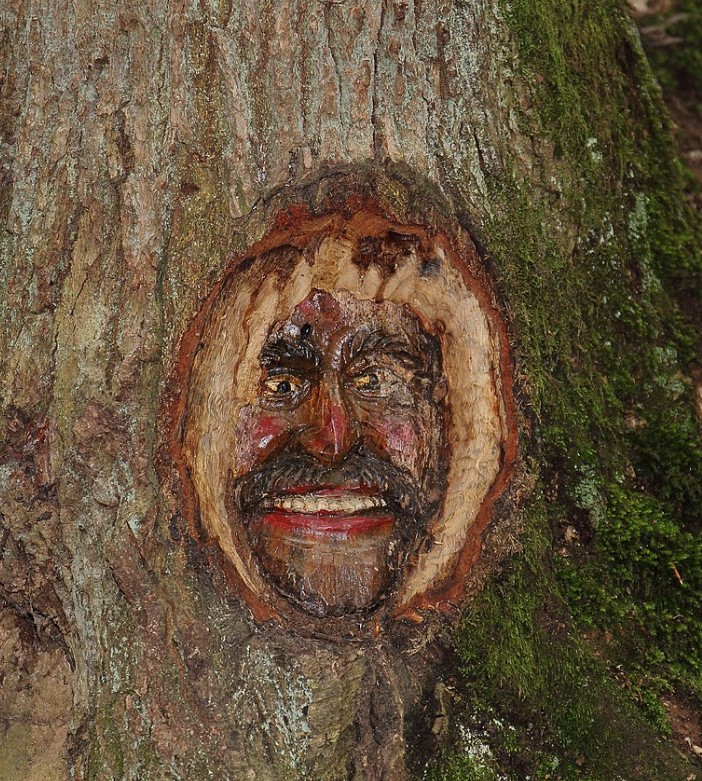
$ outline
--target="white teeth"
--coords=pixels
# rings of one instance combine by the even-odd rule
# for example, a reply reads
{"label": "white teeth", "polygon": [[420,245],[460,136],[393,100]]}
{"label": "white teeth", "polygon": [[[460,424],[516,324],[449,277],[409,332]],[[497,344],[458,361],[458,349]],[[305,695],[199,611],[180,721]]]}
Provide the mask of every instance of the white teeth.
{"label": "white teeth", "polygon": [[387,503],[379,496],[357,496],[348,494],[337,496],[317,496],[313,495],[289,497],[275,497],[268,500],[264,503],[265,507],[294,512],[307,513],[327,512],[332,513],[346,513],[350,514],[362,511],[385,507]]}

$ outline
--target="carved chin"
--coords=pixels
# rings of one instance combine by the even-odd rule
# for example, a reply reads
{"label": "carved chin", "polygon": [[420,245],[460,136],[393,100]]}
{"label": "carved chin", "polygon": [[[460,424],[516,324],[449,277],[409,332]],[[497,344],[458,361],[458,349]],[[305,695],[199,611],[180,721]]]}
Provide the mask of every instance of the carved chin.
{"label": "carved chin", "polygon": [[395,518],[387,514],[325,515],[275,511],[256,517],[249,525],[249,539],[262,571],[279,591],[307,612],[319,617],[336,616],[372,608],[387,594],[395,578],[401,545],[397,538]]}

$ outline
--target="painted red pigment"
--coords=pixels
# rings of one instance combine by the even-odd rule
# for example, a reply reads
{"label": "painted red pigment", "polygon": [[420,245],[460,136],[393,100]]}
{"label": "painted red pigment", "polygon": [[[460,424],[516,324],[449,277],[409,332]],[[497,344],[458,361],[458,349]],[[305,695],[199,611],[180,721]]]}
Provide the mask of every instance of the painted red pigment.
{"label": "painted red pigment", "polygon": [[349,537],[393,526],[394,518],[390,515],[343,515],[321,512],[312,514],[276,511],[262,515],[258,522],[273,527],[312,536],[333,535],[341,535]]}

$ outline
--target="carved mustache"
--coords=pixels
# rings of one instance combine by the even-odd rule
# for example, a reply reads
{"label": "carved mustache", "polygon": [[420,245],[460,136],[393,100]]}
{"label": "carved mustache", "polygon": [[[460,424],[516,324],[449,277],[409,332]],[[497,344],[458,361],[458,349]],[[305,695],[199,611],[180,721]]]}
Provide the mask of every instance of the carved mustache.
{"label": "carved mustache", "polygon": [[364,448],[353,450],[342,463],[334,467],[325,466],[308,454],[284,452],[273,456],[259,469],[243,475],[235,480],[233,486],[233,499],[243,513],[255,511],[265,499],[288,492],[293,492],[301,486],[310,487],[313,491],[315,486],[336,487],[341,488],[362,486],[376,489],[394,514],[411,522],[425,519],[430,508],[423,506],[418,489],[408,472]]}

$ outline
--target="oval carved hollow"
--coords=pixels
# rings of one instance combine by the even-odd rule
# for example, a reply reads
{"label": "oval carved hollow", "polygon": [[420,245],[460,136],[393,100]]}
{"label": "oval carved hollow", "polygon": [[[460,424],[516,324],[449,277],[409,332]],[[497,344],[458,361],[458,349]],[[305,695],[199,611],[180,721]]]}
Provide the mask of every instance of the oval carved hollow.
{"label": "oval carved hollow", "polygon": [[480,551],[480,536],[490,518],[492,503],[506,484],[516,448],[506,329],[485,284],[474,278],[446,240],[418,226],[395,223],[367,208],[349,216],[336,213],[306,218],[274,231],[231,266],[184,340],[186,375],[174,448],[192,499],[193,529],[217,545],[235,586],[257,617],[380,624],[385,619],[420,615],[422,609],[452,609],[460,600],[465,576]]}

